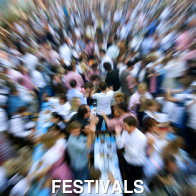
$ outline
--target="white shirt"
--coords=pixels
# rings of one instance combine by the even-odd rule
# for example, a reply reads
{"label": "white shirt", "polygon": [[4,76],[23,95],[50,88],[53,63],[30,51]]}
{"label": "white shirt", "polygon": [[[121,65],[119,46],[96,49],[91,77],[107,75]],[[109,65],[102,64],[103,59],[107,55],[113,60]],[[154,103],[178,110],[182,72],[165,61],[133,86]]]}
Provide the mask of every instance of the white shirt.
{"label": "white shirt", "polygon": [[30,94],[26,88],[22,86],[18,85],[17,84],[17,89],[19,93],[20,98],[26,103],[30,103],[32,100],[32,98]]}
{"label": "white shirt", "polygon": [[0,108],[0,132],[7,131],[9,123],[8,122],[8,118],[6,112],[3,108]]}
{"label": "white shirt", "polygon": [[123,135],[120,135],[116,136],[116,144],[118,149],[122,149],[124,146],[125,151],[124,153],[124,157],[129,164],[137,166],[142,166],[145,164],[146,158],[146,153],[147,139],[145,135],[140,131],[136,128],[135,129],[130,135],[127,131],[124,130],[122,134]]}
{"label": "white shirt", "polygon": [[[193,104],[189,107],[187,108],[187,112],[189,117],[188,116],[187,126],[195,130],[196,130],[196,111],[195,113],[196,109],[196,103]],[[195,101],[196,97],[195,96],[192,100],[187,102],[186,105],[188,106],[192,103]]]}
{"label": "white shirt", "polygon": [[24,58],[25,63],[25,67],[27,67],[30,71],[31,69],[31,71],[35,69],[38,63],[39,62],[37,57],[32,54],[28,53],[26,53],[23,58]]}
{"label": "white shirt", "polygon": [[126,69],[127,67],[127,65],[125,65],[122,63],[120,63],[117,68],[118,68],[119,72],[119,78],[121,78],[121,75],[122,71]]}
{"label": "white shirt", "polygon": [[47,85],[45,80],[43,76],[39,71],[35,70],[32,72],[32,81],[35,86],[39,88],[43,88],[47,86],[45,85]]}
{"label": "white shirt", "polygon": [[59,53],[62,59],[63,57],[64,61],[67,60],[65,61],[71,62],[71,55],[72,57],[71,51],[67,44],[64,43],[59,49]]}
{"label": "white shirt", "polygon": [[105,72],[105,68],[104,68],[103,64],[107,62],[111,64],[112,71],[114,66],[113,63],[113,62],[110,56],[106,55],[105,55],[102,60],[100,65],[100,69],[102,73]]}
{"label": "white shirt", "polygon": [[145,68],[143,69],[142,69],[138,75],[138,79],[139,83],[146,82],[144,81],[146,72],[146,68]]}
{"label": "white shirt", "polygon": [[20,114],[15,114],[17,115],[13,115],[10,120],[10,122],[9,133],[13,134],[16,137],[23,138],[28,137],[31,133],[31,131],[24,131],[24,123],[22,118]]}
{"label": "white shirt", "polygon": [[101,113],[101,111],[105,113],[106,115],[110,115],[111,113],[111,101],[113,97],[114,93],[114,91],[110,90],[112,91],[107,91],[107,93],[106,94],[101,92],[102,93],[95,93],[92,97],[92,98],[97,100],[97,114],[101,115],[100,111]]}
{"label": "white shirt", "polygon": [[71,108],[71,106],[69,102],[67,102],[63,105],[62,105],[59,103],[56,104],[55,109],[56,112],[64,118],[62,119],[68,120],[69,119],[69,115]]}

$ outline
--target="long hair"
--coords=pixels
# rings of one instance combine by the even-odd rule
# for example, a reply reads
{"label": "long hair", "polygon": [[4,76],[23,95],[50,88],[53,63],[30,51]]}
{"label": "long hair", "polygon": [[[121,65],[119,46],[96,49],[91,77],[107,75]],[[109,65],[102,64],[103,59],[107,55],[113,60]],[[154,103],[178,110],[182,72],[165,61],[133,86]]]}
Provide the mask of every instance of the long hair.
{"label": "long hair", "polygon": [[73,97],[71,101],[71,111],[76,111],[77,113],[79,106],[77,106],[77,99],[80,99],[77,97]]}

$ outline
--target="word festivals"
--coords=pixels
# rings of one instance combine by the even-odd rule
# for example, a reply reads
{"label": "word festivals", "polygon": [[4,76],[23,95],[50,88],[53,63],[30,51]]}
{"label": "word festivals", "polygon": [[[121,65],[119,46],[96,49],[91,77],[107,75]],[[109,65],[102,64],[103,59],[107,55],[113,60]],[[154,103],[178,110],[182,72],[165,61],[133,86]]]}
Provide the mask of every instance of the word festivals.
{"label": "word festivals", "polygon": [[[55,194],[57,189],[62,188],[63,193],[69,194],[67,193],[74,193],[72,192],[79,194],[83,193],[84,190],[82,184],[83,186],[83,183],[81,180],[75,180],[73,183],[72,180],[63,180],[63,184],[61,180],[53,180],[52,183],[52,193]],[[136,180],[134,183],[135,190],[127,190],[127,180],[124,180],[124,189],[123,191],[118,180],[115,180],[112,186],[111,193],[112,194],[116,193],[117,192],[122,194],[123,193],[135,193],[140,194],[144,192],[143,183],[144,182],[140,180]],[[100,189],[99,188],[100,186],[104,194],[108,194],[108,190],[111,185],[111,184],[110,180],[107,180],[107,182],[104,186],[104,182],[101,180],[95,180],[97,181],[91,180],[85,180],[84,182],[87,183],[88,183],[88,192],[90,195],[92,190],[91,188],[92,184],[94,185],[96,194],[99,194]],[[73,189],[71,184],[73,184],[74,189]]]}

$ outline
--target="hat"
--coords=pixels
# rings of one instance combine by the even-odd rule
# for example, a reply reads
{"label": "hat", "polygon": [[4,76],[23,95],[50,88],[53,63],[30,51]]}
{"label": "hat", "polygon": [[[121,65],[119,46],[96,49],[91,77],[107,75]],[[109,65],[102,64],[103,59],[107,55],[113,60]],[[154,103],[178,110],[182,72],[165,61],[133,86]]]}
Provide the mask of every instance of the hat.
{"label": "hat", "polygon": [[169,117],[168,114],[160,113],[156,115],[158,116],[154,119],[159,123],[158,126],[159,127],[168,127],[170,123]]}

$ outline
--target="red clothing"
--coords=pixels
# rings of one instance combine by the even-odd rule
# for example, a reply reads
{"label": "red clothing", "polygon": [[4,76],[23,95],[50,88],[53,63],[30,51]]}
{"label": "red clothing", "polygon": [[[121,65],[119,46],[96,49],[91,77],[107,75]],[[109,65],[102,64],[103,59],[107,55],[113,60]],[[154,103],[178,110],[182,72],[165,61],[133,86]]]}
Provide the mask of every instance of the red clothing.
{"label": "red clothing", "polygon": [[109,131],[113,131],[115,130],[115,126],[118,125],[120,125],[122,128],[122,132],[123,130],[123,121],[126,117],[133,116],[137,121],[137,117],[132,113],[128,112],[129,113],[126,113],[122,115],[118,118],[110,119],[107,120],[106,124],[108,128]]}

